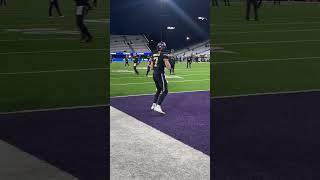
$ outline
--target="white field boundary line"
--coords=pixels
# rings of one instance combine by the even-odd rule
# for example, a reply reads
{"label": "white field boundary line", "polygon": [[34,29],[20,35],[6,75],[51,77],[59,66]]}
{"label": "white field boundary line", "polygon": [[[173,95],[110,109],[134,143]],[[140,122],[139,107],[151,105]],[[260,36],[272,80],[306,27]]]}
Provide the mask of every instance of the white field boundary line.
{"label": "white field boundary line", "polygon": [[[148,96],[156,94],[154,93],[148,93],[144,94],[133,95],[117,96],[110,96],[110,99],[120,98],[129,97],[133,97],[144,96]],[[170,90],[168,94],[173,94],[186,93],[201,92],[206,92],[210,90],[208,89],[206,90],[200,90],[186,91],[182,91],[170,92]]]}
{"label": "white field boundary line", "polygon": [[[292,20],[295,18],[290,17],[292,18],[286,17],[269,17],[266,19],[273,20]],[[226,22],[231,21],[244,21],[242,17],[242,16],[240,17],[236,17],[225,19]],[[304,17],[300,17],[298,18],[305,19],[320,19],[320,15],[319,17],[306,16]],[[231,24],[233,23],[228,23]],[[262,20],[264,20],[263,18]],[[276,21],[275,23],[277,23]],[[226,24],[228,24],[227,22]]]}
{"label": "white field boundary line", "polygon": [[[26,41],[42,41],[57,40],[78,40],[80,41],[79,37],[71,37],[65,38],[67,37],[62,38],[62,37],[60,38],[34,38],[36,39],[29,38],[31,39],[25,38],[16,39],[12,40],[13,39],[8,40],[10,39],[6,40],[8,39],[4,40],[0,40],[0,42],[11,42]],[[96,39],[105,39],[108,37],[104,36],[106,37],[100,36],[102,37],[93,37]]]}
{"label": "white field boundary line", "polygon": [[[312,24],[319,24],[320,22],[320,21],[311,21],[309,22],[282,22],[266,23],[259,22],[257,23],[247,23],[235,24],[233,23],[220,25],[218,24],[210,24],[210,26],[212,26],[216,28],[223,27],[239,27],[245,25],[243,24],[251,26],[256,25],[263,26],[280,25],[295,25]],[[245,21],[240,21],[243,22]]]}
{"label": "white field boundary line", "polygon": [[284,61],[301,60],[308,60],[308,59],[312,60],[319,59],[320,61],[320,56],[316,57],[305,57],[289,58],[283,58],[269,59],[265,59],[247,60],[231,61],[223,61],[211,62],[214,64],[231,64],[242,63],[259,62],[265,62],[280,61]]}
{"label": "white field boundary line", "polygon": [[211,35],[215,36],[219,34],[242,34],[259,33],[271,33],[284,32],[282,33],[291,32],[307,32],[320,31],[320,28],[315,28],[313,29],[300,29],[284,30],[274,30],[264,31],[266,30],[258,31],[242,31],[236,32],[238,31],[230,32],[216,32],[213,34]]}
{"label": "white field boundary line", "polygon": [[[110,84],[110,86],[120,86],[135,85],[150,84],[154,84],[153,80],[152,82],[148,82],[136,83],[130,83],[114,84]],[[199,80],[191,80],[175,81],[166,81],[169,83],[167,84],[172,83],[177,83],[192,82],[197,82],[210,81],[210,79],[203,79]]]}
{"label": "white field boundary line", "polygon": [[[19,26],[23,27],[30,26],[45,26],[50,25],[48,26],[57,25],[63,25],[63,24],[55,22],[54,21],[55,19],[59,19],[60,20],[64,18],[56,17],[52,19],[49,19],[47,20],[52,22],[50,23],[45,23],[29,24],[19,24],[21,23],[15,24],[0,24],[0,27],[15,27]],[[108,24],[110,23],[110,19],[100,18],[98,19],[86,19],[85,22],[88,23],[101,23]],[[97,20],[95,21],[100,20],[101,20],[101,21],[101,22],[91,22],[93,21]],[[72,17],[74,16],[72,13]],[[67,15],[65,14],[64,14],[65,16]],[[102,22],[102,19],[104,21]]]}
{"label": "white field boundary line", "polygon": [[[87,106],[73,106],[65,107],[51,108],[35,109],[30,109],[17,111],[5,112],[0,112],[0,115],[18,114],[23,113],[28,113],[39,112],[54,111],[71,110],[82,109],[95,108],[104,107],[108,107],[111,105],[106,103],[106,104],[89,105]],[[107,110],[106,111],[107,113]]]}
{"label": "white field boundary line", "polygon": [[222,96],[214,96],[210,98],[212,99],[219,99],[236,98],[242,97],[257,96],[262,96],[273,95],[290,94],[308,93],[315,92],[320,92],[320,89],[308,89],[304,90],[288,91],[278,91],[270,92],[258,93],[242,94],[238,95]]}
{"label": "white field boundary line", "polygon": [[57,25],[61,25],[58,23],[54,23],[55,22],[51,23],[45,23],[31,24],[1,24],[0,27],[14,27],[19,26],[23,27],[30,26],[43,26],[50,25],[48,26]]}
{"label": "white field boundary line", "polygon": [[[178,74],[180,75],[176,74],[178,75],[166,75],[166,78],[170,78],[170,76],[174,76],[171,78],[175,78],[179,79],[179,77],[183,77],[194,76],[206,75],[204,74],[192,74],[182,75]],[[149,75],[144,77],[137,76],[139,77],[130,77],[132,76],[128,77],[110,77],[110,79],[130,79],[145,78],[150,78],[154,77],[152,75]]]}
{"label": "white field boundary line", "polygon": [[243,42],[234,42],[226,43],[222,43],[210,44],[214,46],[227,45],[242,45],[259,44],[270,44],[287,43],[291,43],[308,42],[320,42],[320,39],[316,40],[318,39],[315,39],[311,40],[295,40],[279,41],[259,41]]}
{"label": "white field boundary line", "polygon": [[106,70],[109,68],[85,68],[83,69],[68,69],[54,70],[38,71],[33,71],[17,72],[0,72],[0,75],[12,75],[29,74],[34,74],[49,73],[66,72],[72,72],[89,71]]}
{"label": "white field boundary line", "polygon": [[[132,70],[131,70],[120,72],[113,70],[112,69],[110,73],[113,73],[113,75],[119,75],[133,73],[135,72]],[[200,72],[205,74],[206,73],[210,73],[209,69],[208,71],[192,71],[192,70],[189,72],[179,72],[179,75],[190,74],[194,73],[198,73]],[[145,71],[147,70],[140,70],[144,72]],[[175,70],[176,72],[176,69]]]}
{"label": "white field boundary line", "polygon": [[97,51],[105,51],[109,49],[104,48],[106,49],[88,49],[82,48],[84,49],[76,49],[60,50],[52,50],[36,51],[25,51],[9,52],[0,52],[0,55],[8,55],[25,54],[33,54],[50,53],[55,53],[72,52],[80,52]]}

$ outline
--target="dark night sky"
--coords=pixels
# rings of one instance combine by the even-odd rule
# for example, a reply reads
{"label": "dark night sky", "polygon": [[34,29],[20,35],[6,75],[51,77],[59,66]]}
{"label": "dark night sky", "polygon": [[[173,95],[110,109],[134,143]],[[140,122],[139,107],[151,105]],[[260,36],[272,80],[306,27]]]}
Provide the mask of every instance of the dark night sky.
{"label": "dark night sky", "polygon": [[[209,7],[210,0],[111,0],[111,34],[146,34],[149,39],[153,39],[157,42],[161,40],[161,29],[164,29],[163,39],[169,48],[181,48],[191,44],[209,39],[209,21],[201,21],[196,18],[199,16],[209,18]],[[176,30],[166,30],[166,26],[175,26]],[[190,36],[191,40],[187,41],[185,36]],[[161,4],[161,1],[170,1],[163,4]],[[161,28],[162,25],[165,28]]]}

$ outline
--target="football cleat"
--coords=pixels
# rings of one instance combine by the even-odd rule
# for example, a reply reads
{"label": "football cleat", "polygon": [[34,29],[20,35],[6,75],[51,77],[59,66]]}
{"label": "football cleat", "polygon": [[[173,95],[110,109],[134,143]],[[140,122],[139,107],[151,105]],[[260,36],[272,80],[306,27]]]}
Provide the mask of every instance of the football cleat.
{"label": "football cleat", "polygon": [[152,109],[153,111],[156,106],[156,103],[153,103],[151,107],[151,111]]}
{"label": "football cleat", "polygon": [[162,114],[167,114],[163,111],[162,110],[162,109],[160,105],[156,105],[156,108],[155,106],[154,111],[158,112]]}

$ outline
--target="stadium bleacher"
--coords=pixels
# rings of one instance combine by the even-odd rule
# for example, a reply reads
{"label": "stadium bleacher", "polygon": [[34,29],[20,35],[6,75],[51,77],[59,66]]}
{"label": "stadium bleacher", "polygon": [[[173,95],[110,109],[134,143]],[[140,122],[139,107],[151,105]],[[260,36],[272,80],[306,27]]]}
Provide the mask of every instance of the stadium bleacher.
{"label": "stadium bleacher", "polygon": [[193,56],[191,55],[198,57],[202,57],[206,60],[204,61],[208,61],[210,56],[210,45],[209,40],[207,41],[195,44],[190,46],[176,51],[174,54],[178,59],[182,59],[183,60],[187,58],[188,57]]}
{"label": "stadium bleacher", "polygon": [[110,52],[149,52],[151,51],[148,46],[148,39],[143,35],[111,35],[110,40]]}

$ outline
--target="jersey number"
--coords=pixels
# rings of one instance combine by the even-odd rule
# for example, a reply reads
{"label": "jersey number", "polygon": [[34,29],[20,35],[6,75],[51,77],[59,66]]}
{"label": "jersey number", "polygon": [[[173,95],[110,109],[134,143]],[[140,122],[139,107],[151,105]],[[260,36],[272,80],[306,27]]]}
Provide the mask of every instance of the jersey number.
{"label": "jersey number", "polygon": [[154,57],[154,67],[157,67],[158,59],[158,57]]}

